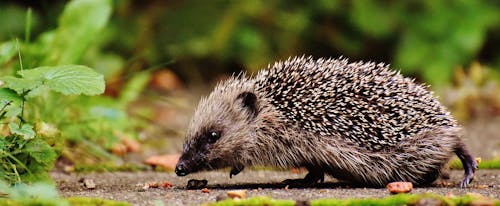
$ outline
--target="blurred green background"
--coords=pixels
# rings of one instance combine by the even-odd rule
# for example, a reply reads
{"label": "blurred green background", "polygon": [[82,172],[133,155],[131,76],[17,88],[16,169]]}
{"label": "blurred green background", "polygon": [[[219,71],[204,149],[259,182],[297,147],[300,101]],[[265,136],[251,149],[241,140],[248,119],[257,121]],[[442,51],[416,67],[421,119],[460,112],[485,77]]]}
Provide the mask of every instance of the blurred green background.
{"label": "blurred green background", "polygon": [[[48,125],[61,133],[45,139],[58,153],[58,164],[93,164],[108,161],[124,163],[129,159],[120,158],[131,152],[125,146],[129,140],[137,140],[146,147],[148,141],[153,142],[140,153],[144,156],[160,153],[178,153],[192,111],[201,95],[207,94],[214,83],[234,73],[245,71],[253,73],[275,61],[298,55],[311,55],[315,57],[346,57],[353,61],[369,61],[389,63],[404,74],[430,86],[458,120],[463,123],[478,119],[496,118],[500,123],[500,2],[483,0],[414,1],[334,0],[289,1],[281,0],[219,1],[187,0],[183,1],[137,0],[76,0],[72,1],[52,0],[1,0],[0,5],[0,76],[15,75],[23,63],[24,69],[72,64],[86,65],[103,74],[106,81],[106,95],[87,97],[63,96],[51,93],[43,94],[39,91],[39,97],[27,99],[26,122],[36,125]],[[485,133],[484,139],[495,140],[499,126],[494,121],[484,120],[469,130]],[[494,142],[484,157],[498,156],[499,144]],[[11,136],[5,126],[0,125],[0,136]],[[16,117],[4,121],[16,122]],[[488,130],[481,128],[489,122]],[[37,130],[37,137],[44,133]],[[54,165],[52,160],[45,165]]]}
{"label": "blurred green background", "polygon": [[[316,57],[334,57],[345,56],[352,60],[386,62],[421,81],[438,86],[453,84],[454,70],[461,67],[468,67],[474,60],[491,68],[499,81],[497,74],[500,66],[500,2],[495,1],[479,1],[457,0],[441,1],[427,0],[421,1],[327,0],[295,1],[276,0],[272,1],[255,0],[247,1],[203,1],[117,0],[112,2],[112,15],[104,28],[95,36],[80,63],[95,67],[110,78],[117,73],[125,74],[150,68],[167,67],[177,74],[185,84],[200,84],[213,79],[219,74],[236,72],[243,70],[255,72],[273,61],[295,55],[312,55]],[[56,0],[52,1],[47,0],[33,1],[3,0],[0,4],[0,42],[17,37],[24,38],[26,9],[33,8],[32,38],[42,38],[43,32],[57,27],[59,17],[67,1]]]}

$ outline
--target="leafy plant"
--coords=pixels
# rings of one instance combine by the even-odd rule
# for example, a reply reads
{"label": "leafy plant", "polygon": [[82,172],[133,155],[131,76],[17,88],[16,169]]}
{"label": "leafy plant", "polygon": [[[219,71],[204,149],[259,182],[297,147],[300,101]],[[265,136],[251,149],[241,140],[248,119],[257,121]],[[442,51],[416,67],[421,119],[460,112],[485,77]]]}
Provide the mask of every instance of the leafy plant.
{"label": "leafy plant", "polygon": [[22,183],[16,185],[12,187],[5,183],[0,181],[0,205],[10,206],[31,205],[38,205],[40,206],[44,205],[51,206],[67,206],[71,205],[75,206],[82,205],[88,206],[89,205],[114,206],[127,206],[131,204],[123,202],[108,200],[97,198],[81,197],[77,197],[63,198],[59,196],[57,190],[54,185],[45,183],[36,183],[28,185]]}
{"label": "leafy plant", "polygon": [[[106,25],[110,17],[112,8],[111,0],[74,0],[67,4],[58,20],[59,26],[55,29],[39,34],[35,41],[30,41],[32,11],[28,10],[26,17],[25,41],[13,40],[0,43],[0,66],[2,66],[0,81],[0,139],[1,152],[0,157],[0,176],[10,183],[49,180],[47,171],[52,168],[56,159],[60,154],[74,162],[81,161],[88,164],[88,159],[113,160],[118,159],[106,150],[113,142],[119,141],[115,131],[133,131],[132,122],[126,112],[126,105],[134,99],[147,82],[148,75],[141,75],[130,83],[134,86],[117,101],[110,97],[101,96],[83,97],[82,96],[103,94],[105,86],[103,65],[85,60],[87,64],[95,65],[101,73],[87,66],[79,65],[88,51],[93,54],[99,53],[99,34]],[[115,67],[121,65],[116,58],[112,61]]]}
{"label": "leafy plant", "polygon": [[[21,70],[17,72],[20,77],[10,76],[0,77],[4,85],[0,89],[0,96],[3,97],[0,105],[2,118],[8,121],[8,128],[10,134],[0,139],[0,162],[2,166],[0,169],[0,176],[9,183],[22,182],[27,182],[50,179],[47,173],[52,167],[57,157],[56,152],[48,142],[44,140],[41,133],[46,134],[43,130],[35,131],[34,126],[24,119],[24,105],[31,99],[42,95],[42,91],[53,91],[67,95],[76,95],[80,94],[93,95],[104,93],[104,80],[102,75],[85,66],[77,65],[66,65],[68,66],[42,67],[27,70]],[[52,137],[57,133],[52,132]]]}

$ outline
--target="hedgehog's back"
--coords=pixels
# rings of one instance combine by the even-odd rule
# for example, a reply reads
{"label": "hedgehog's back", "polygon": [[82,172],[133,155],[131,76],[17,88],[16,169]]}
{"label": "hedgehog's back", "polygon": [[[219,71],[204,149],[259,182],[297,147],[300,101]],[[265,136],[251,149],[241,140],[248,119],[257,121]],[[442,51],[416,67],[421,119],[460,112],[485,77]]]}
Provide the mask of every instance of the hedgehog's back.
{"label": "hedgehog's back", "polygon": [[346,141],[371,150],[378,150],[393,146],[402,140],[414,136],[420,132],[442,127],[455,127],[456,123],[446,110],[424,86],[414,83],[412,79],[405,78],[398,73],[390,70],[384,64],[364,63],[358,62],[349,64],[346,59],[321,59],[315,60],[311,58],[297,57],[283,62],[279,62],[266,70],[261,71],[256,78],[256,88],[264,93],[276,109],[281,112],[283,121],[302,129],[324,136],[341,137]]}

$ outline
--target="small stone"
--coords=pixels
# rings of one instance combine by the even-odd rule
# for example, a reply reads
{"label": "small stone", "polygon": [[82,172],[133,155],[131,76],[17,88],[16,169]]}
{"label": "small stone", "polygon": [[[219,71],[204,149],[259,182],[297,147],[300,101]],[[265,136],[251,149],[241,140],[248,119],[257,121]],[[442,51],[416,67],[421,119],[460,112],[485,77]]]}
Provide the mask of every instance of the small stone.
{"label": "small stone", "polygon": [[204,188],[200,190],[202,191],[200,192],[205,193],[209,193],[210,192],[208,188]]}
{"label": "small stone", "polygon": [[149,184],[149,188],[158,188],[160,186],[158,182],[149,182],[151,183],[147,183]]}
{"label": "small stone", "polygon": [[96,184],[94,183],[93,179],[84,179],[83,182],[84,187],[88,189],[94,189],[96,188]]}
{"label": "small stone", "polygon": [[407,193],[412,191],[413,187],[412,183],[410,182],[393,182],[388,184],[387,183],[386,189],[392,194]]}
{"label": "small stone", "polygon": [[233,199],[237,198],[241,199],[245,199],[246,197],[247,190],[232,190],[227,192],[227,196]]}

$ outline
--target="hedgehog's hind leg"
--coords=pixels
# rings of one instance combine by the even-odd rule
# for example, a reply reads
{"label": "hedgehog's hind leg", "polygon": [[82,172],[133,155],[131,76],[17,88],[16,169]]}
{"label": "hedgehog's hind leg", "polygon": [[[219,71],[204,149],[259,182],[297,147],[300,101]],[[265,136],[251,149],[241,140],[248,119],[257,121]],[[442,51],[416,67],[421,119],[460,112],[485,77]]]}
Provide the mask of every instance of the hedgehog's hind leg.
{"label": "hedgehog's hind leg", "polygon": [[470,153],[466,146],[463,143],[459,142],[456,147],[454,151],[461,161],[464,168],[464,174],[465,176],[463,180],[460,185],[461,188],[464,188],[473,180],[475,171],[478,167],[478,165],[474,158]]}
{"label": "hedgehog's hind leg", "polygon": [[308,172],[308,174],[302,179],[287,179],[283,181],[283,183],[291,185],[302,186],[306,186],[318,183],[319,181],[320,183],[324,182],[324,172],[317,168],[307,168]]}

